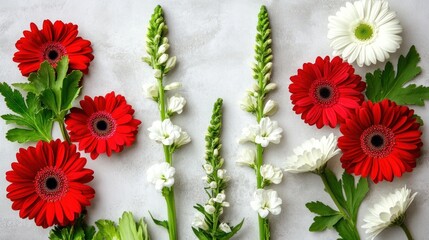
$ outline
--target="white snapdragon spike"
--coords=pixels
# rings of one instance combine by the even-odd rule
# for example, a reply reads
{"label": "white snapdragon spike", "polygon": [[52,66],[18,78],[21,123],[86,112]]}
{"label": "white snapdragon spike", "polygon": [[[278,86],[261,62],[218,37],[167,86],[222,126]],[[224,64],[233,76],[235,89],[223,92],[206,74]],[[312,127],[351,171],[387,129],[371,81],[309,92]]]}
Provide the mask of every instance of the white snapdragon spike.
{"label": "white snapdragon spike", "polygon": [[241,148],[237,157],[236,163],[239,165],[246,166],[248,166],[252,168],[255,166],[256,154],[255,150],[253,149],[247,148],[243,148],[242,150]]}
{"label": "white snapdragon spike", "polygon": [[230,233],[231,231],[231,230],[230,226],[226,223],[221,223],[219,226],[220,230],[226,233]]}
{"label": "white snapdragon spike", "polygon": [[262,189],[258,189],[254,192],[254,196],[253,199],[250,203],[253,210],[257,211],[259,215],[262,219],[267,217],[269,213],[276,215],[280,214],[282,201],[278,196],[277,192],[273,190],[269,189],[268,190]]}
{"label": "white snapdragon spike", "polygon": [[261,176],[262,176],[264,180],[268,181],[271,183],[277,184],[281,183],[283,175],[283,174],[282,170],[278,167],[274,167],[273,165],[269,164],[265,164],[261,166],[260,170]]}
{"label": "white snapdragon spike", "polygon": [[207,214],[212,214],[216,211],[215,207],[209,204],[205,205],[204,208],[205,212],[209,213]]}
{"label": "white snapdragon spike", "polygon": [[194,219],[191,224],[192,224],[193,227],[197,229],[208,230],[209,226],[208,228],[207,222],[206,224],[204,217],[205,218],[201,213],[197,213],[196,215],[195,213]]}
{"label": "white snapdragon spike", "polygon": [[169,114],[174,113],[181,114],[185,105],[186,105],[186,99],[181,96],[172,96],[168,101],[167,108],[167,112],[168,110]]}
{"label": "white snapdragon spike", "polygon": [[378,61],[383,62],[389,58],[389,54],[395,52],[400,46],[402,39],[400,35],[402,28],[397,18],[395,12],[389,10],[389,6],[387,0],[360,0],[352,3],[347,2],[345,7],[342,7],[334,16],[329,16],[328,33],[328,37],[331,41],[331,46],[334,50],[334,55],[339,55],[350,63],[356,62],[361,68],[364,64],[368,66],[374,64]]}
{"label": "white snapdragon spike", "polygon": [[365,229],[366,234],[368,234],[368,239],[372,240],[380,233],[385,229],[390,226],[394,224],[401,224],[404,219],[405,213],[408,208],[413,201],[417,193],[411,194],[411,190],[406,188],[406,186],[400,189],[396,189],[394,193],[391,193],[385,197],[381,198],[380,202],[376,203],[373,207],[369,209],[369,214],[365,216],[363,220],[366,223],[361,227]]}
{"label": "white snapdragon spike", "polygon": [[169,91],[178,89],[182,87],[182,84],[179,82],[173,82],[169,84],[164,87],[164,90]]}
{"label": "white snapdragon spike", "polygon": [[178,126],[179,130],[179,137],[174,140],[174,144],[176,148],[178,148],[190,142],[191,142],[191,140],[190,136],[179,127]]}
{"label": "white snapdragon spike", "polygon": [[324,167],[329,160],[340,153],[342,151],[337,148],[337,138],[331,133],[328,137],[324,136],[319,140],[312,138],[303,143],[302,145],[294,149],[294,155],[287,157],[285,171],[293,173],[314,172],[319,170]]}
{"label": "white snapdragon spike", "polygon": [[169,188],[170,187],[174,184],[174,180],[175,168],[170,166],[171,165],[165,162],[164,162],[162,163],[156,164],[150,167],[147,171],[147,180],[151,183],[155,185],[155,189],[161,191],[165,187]]}
{"label": "white snapdragon spike", "polygon": [[154,99],[158,98],[158,89],[159,91],[157,84],[144,84],[143,87],[143,94],[145,98],[154,100]]}
{"label": "white snapdragon spike", "polygon": [[263,109],[263,112],[264,116],[271,116],[275,114],[278,110],[278,105],[275,101],[271,100],[268,100],[265,105]]}
{"label": "white snapdragon spike", "polygon": [[249,94],[246,94],[246,95],[242,100],[240,104],[241,109],[248,112],[252,112],[256,111],[257,107],[257,99],[253,96]]}

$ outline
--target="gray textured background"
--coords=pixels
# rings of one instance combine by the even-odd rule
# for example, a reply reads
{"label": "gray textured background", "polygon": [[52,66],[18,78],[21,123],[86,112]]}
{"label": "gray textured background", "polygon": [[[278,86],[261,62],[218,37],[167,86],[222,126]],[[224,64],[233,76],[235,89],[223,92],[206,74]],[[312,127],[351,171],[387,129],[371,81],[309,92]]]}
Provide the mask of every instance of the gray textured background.
{"label": "gray textured background", "polygon": [[[254,123],[253,117],[240,110],[239,103],[246,88],[252,85],[250,65],[253,58],[253,48],[257,15],[261,4],[267,5],[271,18],[273,37],[274,65],[273,82],[279,83],[279,89],[270,96],[281,104],[279,112],[273,119],[278,120],[284,131],[282,142],[276,146],[270,146],[265,156],[266,162],[281,165],[292,149],[310,137],[318,137],[333,132],[338,134],[338,129],[325,129],[317,131],[315,127],[308,126],[293,113],[288,90],[289,79],[304,62],[313,61],[319,55],[325,56],[331,53],[327,36],[327,18],[338,10],[346,2],[338,0],[324,0],[258,1],[254,0],[218,1],[191,0],[187,1],[134,1],[130,0],[114,1],[60,1],[2,0],[0,8],[0,80],[8,83],[25,81],[12,59],[15,49],[15,41],[21,37],[23,29],[29,29],[29,22],[36,22],[40,27],[43,19],[57,19],[78,24],[81,36],[92,41],[95,58],[90,67],[90,74],[85,77],[83,94],[92,96],[103,95],[113,90],[124,95],[136,110],[136,117],[143,121],[136,145],[110,158],[102,156],[87,165],[95,171],[95,180],[91,183],[97,192],[89,211],[89,222],[104,218],[117,220],[124,210],[133,211],[137,217],[148,217],[148,209],[158,218],[167,217],[163,197],[146,181],[145,170],[154,163],[163,160],[161,146],[149,140],[147,128],[159,117],[155,104],[142,97],[141,84],[154,81],[152,71],[140,59],[144,52],[144,39],[147,23],[157,2],[163,6],[169,28],[172,53],[178,57],[178,65],[167,79],[183,82],[184,87],[182,93],[188,101],[185,111],[173,121],[189,132],[193,142],[175,154],[174,159],[177,175],[176,193],[179,235],[181,239],[194,239],[190,226],[195,211],[192,207],[195,203],[204,201],[201,165],[204,154],[204,136],[211,112],[212,104],[218,96],[224,98],[224,148],[222,153],[226,160],[226,167],[233,177],[227,196],[232,206],[224,216],[227,221],[235,223],[245,217],[245,224],[235,239],[257,239],[257,219],[249,204],[255,184],[254,174],[249,169],[237,167],[234,163],[234,157],[239,147],[237,140],[244,123]],[[303,205],[308,201],[319,200],[332,204],[317,176],[309,174],[297,175],[286,175],[282,184],[275,186],[284,202],[282,215],[271,217],[273,239],[336,239],[336,232],[329,230],[322,233],[311,233],[307,231],[313,217]],[[417,240],[428,238],[429,192],[429,168],[427,150],[414,172],[390,183],[371,184],[371,192],[361,208],[359,220],[360,225],[367,206],[373,204],[380,196],[406,184],[419,194],[409,210],[407,222]],[[391,0],[391,7],[396,11],[404,29],[401,49],[390,59],[396,62],[400,53],[405,54],[414,43],[421,55],[423,72],[415,81],[420,84],[429,84],[429,34],[427,30],[429,2],[424,0],[403,1]],[[2,122],[0,132],[0,176],[0,239],[47,239],[48,229],[37,228],[33,221],[20,219],[16,211],[11,210],[11,202],[5,197],[7,184],[3,174],[8,170],[20,145],[6,141],[4,136],[9,127]],[[378,239],[406,239],[400,229],[392,228],[380,235]],[[154,239],[167,239],[166,232],[150,222],[149,226]],[[415,109],[429,125],[428,107],[419,107]],[[343,172],[336,158],[330,165],[338,174]],[[423,126],[424,142],[428,145],[429,135],[428,128]],[[0,104],[0,114],[9,113],[2,100]],[[376,67],[356,69],[362,74]]]}

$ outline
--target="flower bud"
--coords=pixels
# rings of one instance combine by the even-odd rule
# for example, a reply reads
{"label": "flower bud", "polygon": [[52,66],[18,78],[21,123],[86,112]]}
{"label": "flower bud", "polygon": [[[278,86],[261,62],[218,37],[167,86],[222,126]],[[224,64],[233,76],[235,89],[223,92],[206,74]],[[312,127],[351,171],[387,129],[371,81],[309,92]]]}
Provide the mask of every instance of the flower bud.
{"label": "flower bud", "polygon": [[174,82],[172,83],[171,83],[165,86],[164,89],[165,90],[167,91],[174,90],[178,89],[182,87],[182,84],[179,82]]}
{"label": "flower bud", "polygon": [[214,206],[210,205],[205,205],[204,208],[205,212],[207,212],[209,214],[213,214],[215,211],[216,210]]}
{"label": "flower bud", "polygon": [[272,100],[268,100],[264,107],[263,112],[263,113],[265,116],[269,116],[273,115],[277,112],[278,108],[278,104],[274,101]]}
{"label": "flower bud", "polygon": [[159,54],[163,54],[164,53],[168,50],[169,46],[169,44],[162,44],[159,48],[157,53]]}
{"label": "flower bud", "polygon": [[213,169],[212,165],[208,164],[204,164],[203,167],[206,173],[206,174],[210,174],[213,173]]}
{"label": "flower bud", "polygon": [[165,53],[161,55],[158,60],[158,63],[161,64],[165,63],[168,59],[169,55],[168,57],[168,54],[165,54]]}
{"label": "flower bud", "polygon": [[170,69],[174,68],[174,67],[176,63],[176,56],[172,56],[174,57],[170,57],[167,62],[166,64],[166,68]]}
{"label": "flower bud", "polygon": [[217,183],[214,181],[213,181],[209,183],[209,187],[212,189],[216,189],[217,187]]}
{"label": "flower bud", "polygon": [[270,84],[266,85],[265,90],[267,92],[274,90],[277,88],[277,84],[273,83],[268,83]]}
{"label": "flower bud", "polygon": [[157,68],[154,72],[154,77],[157,78],[161,78],[162,76],[162,72],[158,69]]}

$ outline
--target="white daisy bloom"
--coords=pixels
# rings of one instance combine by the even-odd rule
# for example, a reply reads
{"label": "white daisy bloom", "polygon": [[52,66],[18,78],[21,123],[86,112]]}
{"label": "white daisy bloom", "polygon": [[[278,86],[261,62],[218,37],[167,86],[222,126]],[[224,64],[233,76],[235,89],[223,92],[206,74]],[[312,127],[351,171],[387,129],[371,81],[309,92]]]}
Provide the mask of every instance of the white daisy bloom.
{"label": "white daisy bloom", "polygon": [[293,173],[297,173],[312,172],[317,171],[324,167],[327,162],[332,158],[341,152],[341,150],[337,148],[337,138],[331,133],[328,137],[324,136],[319,140],[313,138],[305,142],[300,146],[294,149],[294,155],[287,157],[285,171]]}
{"label": "white daisy bloom", "polygon": [[366,223],[361,227],[366,229],[366,234],[368,234],[368,239],[372,240],[380,233],[385,229],[390,226],[394,224],[401,224],[404,220],[405,213],[407,209],[413,201],[417,193],[411,194],[411,190],[406,188],[406,186],[400,189],[396,189],[394,193],[391,193],[385,197],[381,198],[380,202],[376,203],[373,207],[369,209],[369,214],[362,220]]}
{"label": "white daisy bloom", "polygon": [[272,121],[267,117],[261,119],[259,124],[250,126],[243,129],[242,134],[242,138],[241,136],[240,143],[250,141],[259,144],[263,147],[267,147],[270,142],[276,144],[280,142],[281,137],[281,133],[283,132],[282,128],[278,127],[277,121]]}
{"label": "white daisy bloom", "polygon": [[265,180],[271,183],[277,184],[281,183],[283,175],[283,174],[282,170],[278,167],[274,167],[273,165],[269,164],[265,164],[261,166],[260,171],[261,175],[263,178]]}
{"label": "white daisy bloom", "polygon": [[143,87],[143,94],[145,98],[154,100],[158,98],[159,89],[157,84],[144,84]]}
{"label": "white daisy bloom", "polygon": [[231,231],[231,230],[230,226],[226,223],[221,223],[219,226],[220,230],[221,230],[226,233],[230,233]]}
{"label": "white daisy bloom", "polygon": [[174,183],[174,180],[175,168],[170,166],[171,165],[166,162],[156,164],[150,167],[147,171],[147,180],[151,183],[155,185],[155,189],[161,192],[164,187],[170,188]]}
{"label": "white daisy bloom", "polygon": [[181,114],[185,105],[186,105],[186,100],[184,97],[180,96],[172,96],[172,97],[168,99],[167,108],[168,113],[170,114],[174,113]]}
{"label": "white daisy bloom", "polygon": [[194,219],[191,224],[193,225],[191,226],[197,229],[208,230],[209,227],[208,226],[206,222],[205,223],[204,215],[200,214],[202,213],[197,213],[196,215],[195,213]]}
{"label": "white daisy bloom", "polygon": [[331,46],[334,50],[333,55],[339,55],[350,63],[356,62],[361,68],[364,64],[368,66],[374,64],[378,61],[383,62],[389,58],[389,54],[395,52],[401,46],[402,38],[399,34],[403,31],[395,12],[389,10],[389,6],[387,0],[360,0],[352,3],[347,2],[345,7],[342,7],[334,16],[329,16],[328,33],[328,37],[331,41]]}
{"label": "white daisy bloom", "polygon": [[149,134],[150,139],[154,140],[163,144],[164,145],[172,145],[180,136],[181,138],[181,128],[173,124],[170,119],[166,119],[163,121],[157,121],[153,122],[152,126],[148,129],[150,133]]}
{"label": "white daisy bloom", "polygon": [[273,190],[269,189],[268,190],[262,189],[258,189],[254,192],[254,196],[253,199],[250,203],[253,210],[257,211],[259,215],[262,219],[267,217],[269,213],[276,215],[280,214],[282,201],[278,196],[277,192]]}
{"label": "white daisy bloom", "polygon": [[242,148],[238,154],[236,162],[238,165],[247,166],[251,167],[252,169],[254,167],[256,158],[256,154],[255,150],[248,148]]}

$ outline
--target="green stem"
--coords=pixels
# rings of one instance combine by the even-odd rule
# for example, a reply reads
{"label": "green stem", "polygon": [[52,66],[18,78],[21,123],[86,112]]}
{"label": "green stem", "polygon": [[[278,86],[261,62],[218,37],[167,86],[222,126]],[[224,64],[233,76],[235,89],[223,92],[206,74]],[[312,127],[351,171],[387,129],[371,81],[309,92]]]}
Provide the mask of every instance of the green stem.
{"label": "green stem", "polygon": [[[175,188],[171,187],[167,194],[164,196],[166,201],[168,214],[168,224],[169,240],[177,240],[176,219],[176,212],[174,194],[174,189]],[[160,113],[161,121],[165,120],[167,117],[166,113],[165,96],[163,82],[163,76],[162,78],[163,73],[161,73],[161,77],[157,78],[159,93],[158,101]],[[170,150],[170,146],[163,145],[163,148],[166,162],[173,166],[172,158],[172,154]]]}
{"label": "green stem", "polygon": [[406,235],[408,240],[413,240],[412,234],[411,233],[408,228],[405,224],[404,221],[403,223],[399,225],[402,229]]}
{"label": "green stem", "polygon": [[67,131],[65,126],[64,119],[60,119],[62,120],[58,120],[58,121],[62,135],[65,141],[66,141],[70,144],[71,144],[71,140],[69,135]]}
{"label": "green stem", "polygon": [[325,189],[326,192],[328,193],[340,212],[344,218],[349,224],[352,227],[354,235],[360,239],[360,236],[356,227],[356,223],[353,221],[348,213],[341,205],[338,200],[335,196],[329,184],[325,173],[324,172],[319,174],[323,182]]}
{"label": "green stem", "polygon": [[177,239],[176,230],[176,211],[175,206],[174,189],[175,188],[171,187],[169,192],[168,193],[165,197],[166,202],[168,211],[168,225],[169,239],[171,240],[175,240]]}

